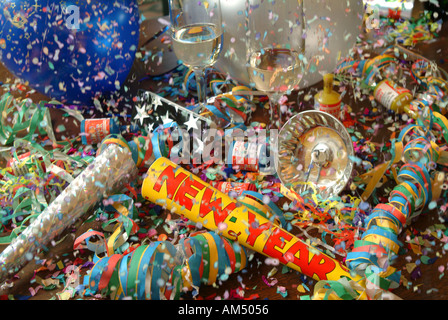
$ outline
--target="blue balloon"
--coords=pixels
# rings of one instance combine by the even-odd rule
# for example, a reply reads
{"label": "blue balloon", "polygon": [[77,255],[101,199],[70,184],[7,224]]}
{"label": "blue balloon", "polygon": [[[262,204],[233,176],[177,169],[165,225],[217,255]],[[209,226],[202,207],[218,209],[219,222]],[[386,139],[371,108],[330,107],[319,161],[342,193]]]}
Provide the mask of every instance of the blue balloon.
{"label": "blue balloon", "polygon": [[18,78],[29,82],[30,86],[40,92],[63,103],[90,105],[94,97],[118,91],[128,75],[134,61],[139,39],[139,12],[137,0],[93,0],[89,1],[27,0],[0,0],[0,60],[8,70]]}

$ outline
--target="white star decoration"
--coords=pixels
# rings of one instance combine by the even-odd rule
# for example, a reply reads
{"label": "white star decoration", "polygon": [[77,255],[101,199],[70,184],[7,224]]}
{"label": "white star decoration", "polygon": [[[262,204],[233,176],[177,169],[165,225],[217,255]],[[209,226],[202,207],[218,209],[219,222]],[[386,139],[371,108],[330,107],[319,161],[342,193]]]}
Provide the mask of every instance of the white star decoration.
{"label": "white star decoration", "polygon": [[149,118],[149,116],[146,111],[146,109],[143,105],[143,107],[140,107],[136,106],[137,115],[134,118],[134,120],[138,120],[140,121],[140,125],[144,125],[143,124],[145,118]]}
{"label": "white star decoration", "polygon": [[154,130],[153,129],[154,123],[152,122],[148,124],[147,128],[147,132],[150,133]]}
{"label": "white star decoration", "polygon": [[168,104],[174,107],[176,112],[180,111],[179,110],[179,105],[178,104],[169,102]]}
{"label": "white star decoration", "polygon": [[163,104],[159,96],[157,95],[152,94],[151,97],[152,95],[152,106],[155,112],[157,110],[158,106],[162,106]]}
{"label": "white star decoration", "polygon": [[166,117],[160,117],[163,122],[163,124],[167,124],[172,122],[174,121],[169,118],[169,113],[168,110],[165,116]]}
{"label": "white star decoration", "polygon": [[187,130],[188,132],[191,128],[195,129],[198,129],[197,124],[197,119],[194,119],[193,115],[190,112],[189,116],[189,120],[184,124],[187,126]]}

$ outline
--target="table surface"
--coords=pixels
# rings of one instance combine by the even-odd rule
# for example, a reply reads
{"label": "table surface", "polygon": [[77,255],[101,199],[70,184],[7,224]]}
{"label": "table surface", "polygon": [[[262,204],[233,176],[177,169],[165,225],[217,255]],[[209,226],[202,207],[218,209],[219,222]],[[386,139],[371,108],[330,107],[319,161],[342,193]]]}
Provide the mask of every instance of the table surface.
{"label": "table surface", "polygon": [[[393,266],[402,271],[402,282],[399,288],[392,291],[400,298],[410,300],[439,300],[448,298],[448,276],[441,273],[441,267],[448,268],[448,256],[443,248],[445,243],[438,240],[431,244],[426,243],[421,247],[425,248],[423,253],[431,258],[437,257],[432,264],[420,263],[421,275],[412,281],[406,266],[410,264],[419,262],[423,254],[416,254],[411,250],[405,237],[409,233],[424,233],[427,228],[440,223],[440,217],[445,217],[435,210],[426,211],[404,229],[400,236],[400,241],[404,242],[403,252],[394,263]],[[236,290],[245,298],[256,296],[259,299],[282,300],[280,299],[296,300],[305,295],[312,295],[316,281],[302,276],[298,272],[290,270],[282,273],[282,267],[278,266],[278,272],[269,279],[277,281],[275,285],[269,286],[261,279],[267,276],[274,266],[265,263],[265,257],[256,253],[244,271],[230,276],[228,280],[214,286],[201,286],[199,294],[200,298],[208,299],[218,297],[224,297],[226,293]],[[421,43],[415,46],[413,50],[438,63],[443,68],[448,71],[448,67],[444,60],[448,55],[448,28],[444,27],[438,38],[427,43]],[[100,228],[99,224],[94,222],[88,225],[79,223],[76,228],[76,232],[50,250],[46,257],[56,259],[66,256],[70,258],[72,254],[73,239],[92,227]],[[20,273],[20,278],[16,280],[13,288],[3,293],[29,295],[29,287],[33,286],[30,281],[36,266],[29,263]],[[344,96],[344,102],[352,107],[354,113],[359,114],[365,107],[369,107],[369,103],[356,101],[349,95]],[[17,97],[29,97],[36,101],[44,100],[48,102],[49,98],[28,89],[14,92]],[[129,83],[132,89],[142,88],[157,91],[158,83],[150,80]],[[40,290],[32,299],[51,299],[61,288],[48,291]],[[14,77],[0,64],[0,81],[4,83],[14,83]],[[268,113],[262,108],[258,108],[253,115],[253,120],[267,121]],[[380,142],[389,139],[390,132],[386,130],[377,136],[371,137],[366,133],[367,137]],[[323,87],[321,82],[312,87],[301,91],[315,92]],[[277,292],[279,285],[288,290],[285,298]],[[133,68],[134,78],[142,77],[141,70]],[[358,122],[355,126],[356,131],[364,132],[364,127]],[[290,101],[302,98],[294,92],[290,97]],[[305,292],[298,292],[297,287],[304,283]],[[311,107],[307,104],[300,106],[304,110]],[[299,230],[292,229],[291,233],[300,234]],[[439,205],[444,203],[446,199],[441,199]],[[380,35],[372,34],[373,38]],[[155,20],[149,23],[158,23]]]}

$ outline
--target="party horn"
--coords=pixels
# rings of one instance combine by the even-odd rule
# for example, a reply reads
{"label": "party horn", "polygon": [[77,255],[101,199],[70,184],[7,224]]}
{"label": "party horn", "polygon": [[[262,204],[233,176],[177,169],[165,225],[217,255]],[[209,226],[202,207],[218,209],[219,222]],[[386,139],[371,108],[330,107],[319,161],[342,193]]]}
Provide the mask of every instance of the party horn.
{"label": "party horn", "polygon": [[149,139],[142,137],[136,138],[128,144],[121,136],[109,136],[103,142],[98,150],[98,154],[94,161],[75,178],[72,182],[21,234],[10,243],[0,255],[0,284],[14,275],[42,249],[80,218],[93,209],[105,197],[124,188],[126,184],[132,181],[137,177],[138,169],[137,165],[143,163],[142,159],[148,159],[152,157],[147,153],[152,152]]}
{"label": "party horn", "polygon": [[343,277],[356,281],[362,281],[361,277],[356,275],[352,276],[347,268],[338,261],[334,259],[296,237],[268,219],[244,206],[224,193],[216,189],[193,174],[163,157],[156,160],[149,168],[142,185],[142,196],[148,200],[188,219],[231,240],[236,241],[245,247],[268,257],[277,259],[281,263],[305,275],[318,280],[337,280]]}

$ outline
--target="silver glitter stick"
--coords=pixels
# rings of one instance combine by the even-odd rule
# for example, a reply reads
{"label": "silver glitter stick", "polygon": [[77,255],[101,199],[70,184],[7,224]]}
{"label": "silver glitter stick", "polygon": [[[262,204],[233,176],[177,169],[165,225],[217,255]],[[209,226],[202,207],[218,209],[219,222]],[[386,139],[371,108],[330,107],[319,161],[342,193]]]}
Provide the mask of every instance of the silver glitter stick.
{"label": "silver glitter stick", "polygon": [[137,177],[138,170],[129,150],[115,144],[109,144],[82,173],[77,176],[74,180],[18,237],[13,240],[0,256],[0,284],[4,282],[10,278],[26,265],[28,261],[32,260],[38,251],[47,245],[80,218],[98,205],[102,199],[122,189],[124,185]]}

